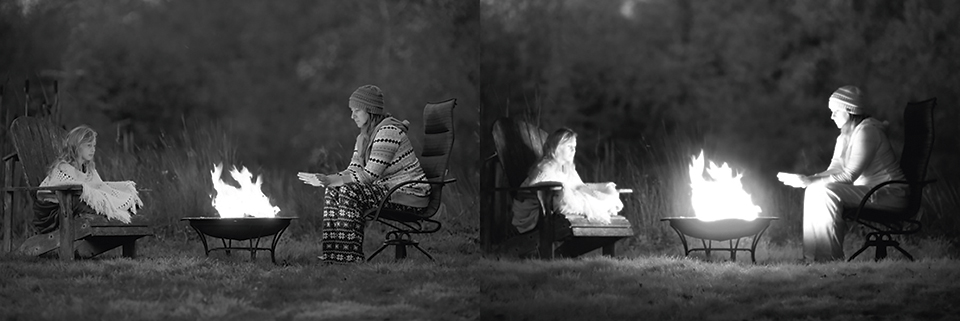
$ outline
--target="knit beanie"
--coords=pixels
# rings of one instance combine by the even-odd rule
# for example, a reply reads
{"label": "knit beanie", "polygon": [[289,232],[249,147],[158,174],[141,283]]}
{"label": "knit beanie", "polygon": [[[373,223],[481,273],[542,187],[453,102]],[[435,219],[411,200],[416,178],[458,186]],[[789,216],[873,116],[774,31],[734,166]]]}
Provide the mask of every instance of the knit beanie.
{"label": "knit beanie", "polygon": [[838,88],[830,97],[831,100],[836,100],[844,105],[847,112],[851,114],[858,115],[865,113],[865,109],[862,105],[861,98],[861,91],[858,87],[849,85]]}
{"label": "knit beanie", "polygon": [[371,85],[364,85],[355,90],[349,98],[349,107],[354,108],[361,109],[371,114],[380,115],[384,114],[384,102],[382,92],[377,86]]}

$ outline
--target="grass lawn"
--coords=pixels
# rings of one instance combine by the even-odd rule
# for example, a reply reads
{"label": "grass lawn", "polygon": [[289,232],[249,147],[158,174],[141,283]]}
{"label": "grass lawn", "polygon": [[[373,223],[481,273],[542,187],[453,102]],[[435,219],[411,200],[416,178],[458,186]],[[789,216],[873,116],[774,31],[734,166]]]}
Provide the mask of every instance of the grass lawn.
{"label": "grass lawn", "polygon": [[354,265],[322,265],[316,258],[320,248],[314,240],[287,240],[278,247],[278,265],[272,264],[266,252],[261,252],[253,263],[248,253],[237,251],[227,257],[224,252],[212,252],[210,258],[204,257],[199,241],[164,241],[146,238],[137,259],[119,258],[119,250],[105,253],[95,259],[64,263],[55,259],[0,255],[0,320],[345,320],[474,320],[479,318],[477,256],[435,254],[435,263],[416,253],[409,260],[399,263],[392,261],[392,253],[380,254],[373,263]]}
{"label": "grass lawn", "polygon": [[960,295],[960,259],[922,256],[914,263],[892,253],[890,259],[875,263],[868,257],[851,262],[806,265],[794,262],[798,248],[768,245],[758,255],[758,264],[751,264],[745,254],[732,263],[726,254],[679,256],[675,253],[643,254],[626,252],[626,257],[610,258],[593,255],[583,258],[548,261],[480,258],[474,250],[459,246],[425,245],[437,259],[434,263],[415,252],[404,262],[393,262],[391,253],[382,254],[374,262],[357,265],[322,265],[314,258],[320,251],[314,238],[287,239],[278,247],[278,265],[271,264],[268,255],[259,255],[253,263],[244,251],[228,256],[218,251],[204,258],[199,241],[146,238],[137,259],[120,258],[118,251],[106,253],[95,259],[64,263],[51,258],[33,258],[7,254],[0,257],[0,320],[162,320],[185,319],[226,320],[710,320],[952,320],[960,313],[956,298]]}

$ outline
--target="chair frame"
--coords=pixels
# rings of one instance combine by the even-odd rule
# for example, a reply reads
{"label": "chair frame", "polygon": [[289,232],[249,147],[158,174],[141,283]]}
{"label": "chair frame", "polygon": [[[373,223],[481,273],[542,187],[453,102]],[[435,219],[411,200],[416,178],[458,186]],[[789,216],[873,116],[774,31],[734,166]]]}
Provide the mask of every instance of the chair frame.
{"label": "chair frame", "polygon": [[[867,233],[865,243],[847,261],[852,260],[869,248],[875,248],[875,262],[887,257],[887,247],[891,247],[897,250],[913,262],[914,258],[909,252],[902,248],[894,236],[915,234],[921,230],[922,224],[917,218],[922,202],[922,192],[924,187],[935,182],[935,179],[927,180],[923,177],[907,177],[907,180],[894,180],[884,182],[870,189],[861,200],[856,208],[844,208],[845,213],[852,211],[854,213],[848,219],[874,231]],[[907,171],[903,162],[904,156],[919,157],[920,164],[914,164],[921,167],[921,176],[926,174],[935,135],[935,130],[933,126],[933,115],[936,104],[936,97],[922,101],[908,103],[904,111],[904,127],[911,126],[911,121],[920,121],[910,114],[915,109],[930,105],[928,114],[921,116],[930,117],[923,122],[930,125],[924,133],[930,134],[926,151],[920,151],[925,155],[907,155],[908,147],[906,142],[901,154],[900,165],[906,176],[913,172]],[[871,196],[883,187],[896,184],[909,186],[911,192],[907,209],[895,212],[872,209],[866,207]],[[911,134],[905,130],[905,135]]]}
{"label": "chair frame", "polygon": [[[382,244],[366,261],[371,261],[386,248],[391,246],[395,247],[395,260],[407,258],[407,247],[411,246],[418,250],[430,259],[435,260],[427,251],[420,247],[419,242],[413,239],[413,234],[427,234],[434,233],[440,230],[442,226],[441,222],[433,218],[439,211],[441,207],[442,190],[446,185],[456,182],[457,178],[448,178],[449,170],[449,157],[454,144],[455,134],[453,111],[456,106],[456,99],[452,98],[444,101],[428,103],[424,108],[424,119],[426,120],[431,107],[451,103],[449,119],[450,125],[449,131],[450,139],[444,147],[446,153],[442,162],[443,173],[439,175],[436,179],[414,180],[402,182],[391,188],[378,202],[377,207],[367,210],[364,214],[365,220],[369,222],[375,221],[391,228],[386,234]],[[427,213],[421,214],[406,213],[384,208],[389,202],[391,195],[404,186],[418,183],[429,184],[433,187],[430,194],[431,202],[438,202],[436,208],[428,207]],[[429,135],[428,130],[428,124],[424,124],[425,135]],[[417,156],[422,159],[427,147]],[[392,215],[381,215],[389,211]]]}

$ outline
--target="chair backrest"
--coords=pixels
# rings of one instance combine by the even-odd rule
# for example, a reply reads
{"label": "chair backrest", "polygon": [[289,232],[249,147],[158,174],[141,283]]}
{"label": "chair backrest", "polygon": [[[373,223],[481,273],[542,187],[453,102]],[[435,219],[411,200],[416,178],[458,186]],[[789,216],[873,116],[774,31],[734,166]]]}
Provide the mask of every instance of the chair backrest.
{"label": "chair backrest", "polygon": [[[900,163],[901,169],[908,181],[917,182],[925,180],[928,164],[932,150],[935,136],[934,125],[934,108],[936,104],[936,97],[922,101],[908,103],[904,111],[904,145],[901,155]],[[922,190],[925,184],[911,184],[908,213],[912,215],[919,210],[922,198]]]}
{"label": "chair backrest", "polygon": [[[454,142],[454,127],[453,110],[456,105],[456,99],[451,99],[435,103],[428,103],[424,108],[423,114],[424,124],[424,134],[423,149],[419,157],[419,161],[427,179],[432,180],[444,180],[447,173],[449,158]],[[425,213],[427,217],[432,216],[438,211],[441,204],[442,185],[432,185],[429,203]]]}
{"label": "chair backrest", "polygon": [[65,131],[48,120],[34,117],[23,116],[14,120],[10,127],[10,135],[12,143],[19,157],[26,182],[29,187],[37,187],[46,176],[49,165],[57,158],[65,135]]}
{"label": "chair backrest", "polygon": [[526,122],[509,118],[500,118],[494,122],[492,132],[493,139],[498,158],[510,188],[518,188],[526,178],[530,170],[542,156],[542,146],[547,136],[546,132],[536,126]]}

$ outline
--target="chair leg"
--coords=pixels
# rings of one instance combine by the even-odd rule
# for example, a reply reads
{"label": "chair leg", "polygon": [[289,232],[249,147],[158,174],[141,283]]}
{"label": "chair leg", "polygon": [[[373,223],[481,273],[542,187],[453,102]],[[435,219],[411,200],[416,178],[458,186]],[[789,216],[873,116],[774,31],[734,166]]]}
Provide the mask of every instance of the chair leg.
{"label": "chair leg", "polygon": [[122,245],[122,257],[133,258],[137,257],[136,256],[136,241],[134,240],[129,242]]}
{"label": "chair leg", "polygon": [[868,248],[870,247],[869,243],[865,243],[862,247],[851,256],[848,260],[848,262],[851,261]]}
{"label": "chair leg", "polygon": [[610,243],[603,246],[602,247],[602,255],[611,257],[615,257],[616,256],[616,252],[615,247],[616,243],[615,241]]}
{"label": "chair leg", "polygon": [[407,254],[406,249],[406,242],[400,242],[396,244],[394,244],[395,250],[395,260],[400,260],[406,258]]}
{"label": "chair leg", "polygon": [[414,247],[417,249],[426,256],[432,260],[430,261],[435,261],[435,260],[432,256],[419,246],[419,244],[414,244]]}
{"label": "chair leg", "polygon": [[915,261],[914,260],[913,256],[897,244],[898,245],[894,245],[893,247],[898,250],[904,255],[911,261]]}
{"label": "chair leg", "polygon": [[390,245],[385,242],[371,255],[371,256],[367,258],[367,261],[371,261],[380,253]]}

